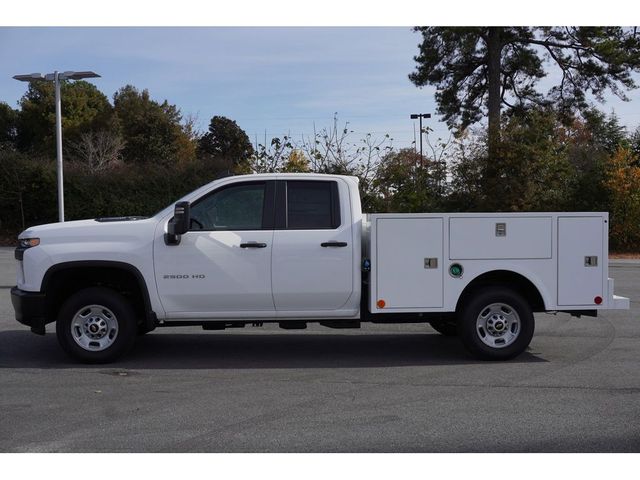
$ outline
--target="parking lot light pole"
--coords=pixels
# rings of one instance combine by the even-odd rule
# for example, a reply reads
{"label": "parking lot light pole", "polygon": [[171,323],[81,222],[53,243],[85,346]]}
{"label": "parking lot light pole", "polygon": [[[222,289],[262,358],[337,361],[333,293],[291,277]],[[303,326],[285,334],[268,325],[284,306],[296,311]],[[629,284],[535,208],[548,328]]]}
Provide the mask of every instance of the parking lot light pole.
{"label": "parking lot light pole", "polygon": [[410,117],[412,119],[419,119],[420,144],[420,163],[422,167],[423,165],[423,142],[422,137],[423,133],[422,120],[424,118],[431,118],[431,114],[429,113],[423,113],[421,114],[411,114]]}
{"label": "parking lot light pole", "polygon": [[56,128],[56,141],[57,163],[57,176],[58,198],[58,202],[59,222],[64,222],[64,197],[63,174],[62,143],[62,120],[61,103],[60,80],[60,75],[56,70],[54,73],[55,95]]}
{"label": "parking lot light pole", "polygon": [[83,71],[79,72],[71,71],[66,71],[62,73],[55,71],[48,74],[35,73],[23,75],[17,75],[13,76],[14,79],[27,82],[42,81],[53,81],[55,86],[55,102],[56,124],[56,140],[57,162],[58,209],[59,217],[59,222],[64,222],[64,199],[63,176],[62,141],[62,120],[61,103],[60,82],[67,79],[78,80],[85,78],[96,78],[101,76],[91,71]]}

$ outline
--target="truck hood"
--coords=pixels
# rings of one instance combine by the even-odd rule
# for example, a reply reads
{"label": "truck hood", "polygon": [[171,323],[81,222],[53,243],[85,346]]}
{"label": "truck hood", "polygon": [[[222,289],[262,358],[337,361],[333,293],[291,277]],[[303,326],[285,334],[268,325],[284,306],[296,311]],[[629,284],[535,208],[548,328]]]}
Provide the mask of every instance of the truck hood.
{"label": "truck hood", "polygon": [[101,241],[117,239],[124,242],[127,238],[137,237],[143,231],[147,230],[152,231],[157,222],[155,218],[133,217],[116,217],[112,218],[102,218],[45,224],[28,228],[20,234],[18,238],[40,238],[42,244],[51,243],[63,243],[68,242],[75,243],[85,241]]}

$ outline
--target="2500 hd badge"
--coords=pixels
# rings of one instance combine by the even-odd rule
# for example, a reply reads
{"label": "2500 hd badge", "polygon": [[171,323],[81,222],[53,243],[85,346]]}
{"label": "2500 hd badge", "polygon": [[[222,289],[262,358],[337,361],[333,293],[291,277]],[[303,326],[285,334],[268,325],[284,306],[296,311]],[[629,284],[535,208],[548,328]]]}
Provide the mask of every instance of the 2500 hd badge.
{"label": "2500 hd badge", "polygon": [[191,274],[193,275],[186,274],[182,275],[178,274],[165,274],[167,275],[163,275],[163,279],[202,279],[206,278],[206,275],[202,274]]}

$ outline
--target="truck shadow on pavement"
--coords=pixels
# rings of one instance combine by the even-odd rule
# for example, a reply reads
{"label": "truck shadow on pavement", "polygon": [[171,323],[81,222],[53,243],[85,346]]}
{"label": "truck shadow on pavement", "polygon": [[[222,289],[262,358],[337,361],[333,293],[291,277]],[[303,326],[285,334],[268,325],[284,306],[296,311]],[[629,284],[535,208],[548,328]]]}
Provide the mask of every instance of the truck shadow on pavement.
{"label": "truck shadow on pavement", "polygon": [[[267,334],[207,333],[169,334],[152,332],[138,339],[133,351],[117,362],[109,365],[119,368],[138,369],[254,369],[335,368],[378,368],[383,367],[476,364],[486,363],[471,357],[456,338],[449,338],[433,333],[405,333],[327,334],[305,333],[271,333]],[[104,365],[84,365],[74,362],[65,355],[58,345],[54,334],[50,333],[43,337],[36,336],[27,331],[0,331],[0,368],[104,368]],[[528,351],[509,362],[519,363],[547,361]]]}

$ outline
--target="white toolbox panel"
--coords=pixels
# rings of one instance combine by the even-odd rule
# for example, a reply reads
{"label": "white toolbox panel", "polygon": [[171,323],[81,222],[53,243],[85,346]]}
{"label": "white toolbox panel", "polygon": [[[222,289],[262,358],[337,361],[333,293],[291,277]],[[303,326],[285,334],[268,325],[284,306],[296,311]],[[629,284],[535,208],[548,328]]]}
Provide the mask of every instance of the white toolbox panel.
{"label": "white toolbox panel", "polygon": [[453,217],[449,219],[449,259],[456,260],[507,259],[548,259],[552,257],[552,216],[514,216],[484,217],[474,216],[472,217]]}
{"label": "white toolbox panel", "polygon": [[375,261],[376,279],[376,297],[373,304],[380,300],[385,300],[385,309],[402,308],[409,309],[443,307],[443,218],[412,217],[410,218],[377,218],[375,227],[376,243]]}
{"label": "white toolbox panel", "polygon": [[[558,217],[558,305],[586,305],[595,306],[593,299],[597,296],[606,297],[603,290],[604,274],[603,269],[608,258],[603,251],[603,231],[605,227],[603,217]],[[585,257],[597,257],[597,266],[587,266]]]}

